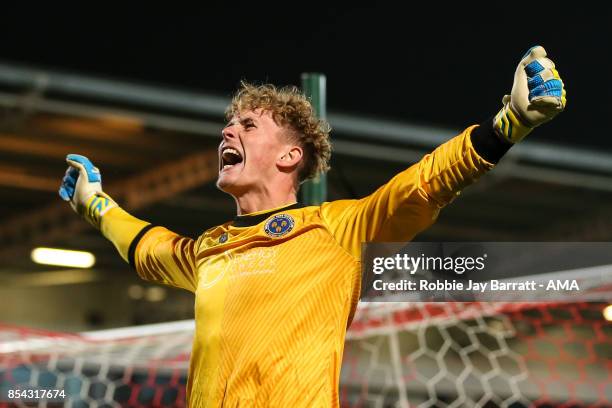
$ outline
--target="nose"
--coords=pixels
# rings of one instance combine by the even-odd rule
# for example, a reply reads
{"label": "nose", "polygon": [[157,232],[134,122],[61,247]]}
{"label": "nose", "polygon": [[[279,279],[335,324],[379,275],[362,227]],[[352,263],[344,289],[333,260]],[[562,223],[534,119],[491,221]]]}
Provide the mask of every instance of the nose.
{"label": "nose", "polygon": [[222,131],[222,136],[224,141],[231,140],[235,138],[236,138],[235,126],[226,126]]}

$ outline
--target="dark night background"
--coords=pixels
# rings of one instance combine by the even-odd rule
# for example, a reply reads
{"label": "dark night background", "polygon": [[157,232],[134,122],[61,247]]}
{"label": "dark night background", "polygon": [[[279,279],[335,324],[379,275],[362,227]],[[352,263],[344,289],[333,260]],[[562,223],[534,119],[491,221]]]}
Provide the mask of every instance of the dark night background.
{"label": "dark night background", "polygon": [[[499,166],[442,211],[436,223],[415,238],[421,242],[612,242],[612,102],[609,72],[612,61],[612,7],[600,3],[512,2],[446,5],[441,2],[406,2],[375,8],[325,7],[303,2],[230,4],[193,11],[178,3],[141,4],[137,13],[127,14],[129,4],[85,3],[62,13],[58,2],[45,6],[28,2],[20,11],[6,3],[0,15],[0,67],[16,65],[229,97],[242,80],[299,85],[301,72],[316,71],[327,74],[328,111],[442,128],[445,137],[490,117],[500,109],[502,96],[511,90],[514,72],[522,55],[533,45],[542,44],[556,63],[567,88],[567,111],[529,136],[527,142],[512,150]],[[195,315],[192,294],[145,284],[102,235],[82,220],[57,195],[67,152],[90,156],[103,173],[105,189],[133,215],[191,238],[236,216],[235,202],[215,187],[217,160],[206,155],[218,147],[221,117],[210,112],[128,102],[115,97],[55,91],[17,67],[0,73],[0,215],[0,338],[3,325],[72,332],[190,319]],[[610,324],[602,320],[602,309],[610,302],[602,268],[590,275],[578,268],[570,275],[600,287],[607,303],[576,303],[569,295],[547,306],[513,303],[511,308],[426,308],[412,305],[388,314],[364,313],[374,331],[357,329],[347,342],[342,395],[360,394],[359,407],[370,401],[391,406],[395,393],[389,381],[396,374],[419,404],[448,405],[460,392],[465,406],[479,398],[481,406],[502,405],[501,399],[524,381],[526,398],[539,398],[537,406],[583,406],[610,401]],[[78,392],[112,395],[114,387],[138,394],[166,387],[157,375],[169,359],[158,359],[159,351],[174,350],[184,359],[191,341],[170,332],[146,345],[138,339],[86,348],[64,353],[72,343],[65,343],[48,365],[79,381]],[[364,197],[423,156],[435,144],[407,125],[395,133],[406,141],[382,139],[394,126],[354,135],[337,125],[328,188],[329,200]],[[30,258],[29,251],[39,245],[90,251],[99,261],[91,270],[81,271],[36,264]],[[559,265],[570,255],[561,244],[549,253],[534,253],[535,265]],[[529,258],[512,256],[507,267],[525,276]],[[562,270],[594,265],[590,254],[563,265]],[[65,355],[85,359],[69,373],[59,365]],[[23,71],[29,80],[16,86],[5,77]],[[380,331],[379,321],[398,319],[397,330]],[[36,336],[33,363],[47,362]],[[49,377],[38,367],[29,384]],[[391,361],[393,348],[401,351],[401,367]],[[132,366],[146,368],[150,376],[141,376]],[[505,400],[505,405],[532,406],[513,400]],[[117,372],[130,382],[121,386]],[[100,366],[101,356],[112,364]],[[95,367],[91,374],[79,367]]]}
{"label": "dark night background", "polygon": [[237,5],[180,13],[169,10],[156,16],[112,14],[88,12],[60,17],[37,13],[38,17],[23,13],[6,14],[0,27],[0,60],[74,72],[229,96],[241,79],[279,84],[299,84],[299,74],[304,71],[320,71],[328,76],[328,110],[358,113],[425,124],[434,124],[458,129],[483,120],[497,111],[502,96],[511,90],[514,69],[522,54],[532,45],[542,44],[556,63],[568,89],[568,107],[562,118],[538,131],[538,139],[612,149],[609,125],[612,104],[608,71],[611,62],[612,14],[608,5],[590,5],[556,8],[554,3],[515,4],[515,8],[489,5],[471,9],[436,4],[426,8],[345,8],[331,7],[315,11],[274,8],[264,3],[242,8]]}

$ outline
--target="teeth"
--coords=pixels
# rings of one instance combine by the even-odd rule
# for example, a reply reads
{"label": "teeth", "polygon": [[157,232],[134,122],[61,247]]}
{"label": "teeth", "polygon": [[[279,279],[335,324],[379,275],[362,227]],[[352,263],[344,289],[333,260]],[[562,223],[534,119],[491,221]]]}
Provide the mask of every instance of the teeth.
{"label": "teeth", "polygon": [[243,161],[241,154],[235,149],[230,147],[226,147],[222,149],[221,156],[221,161],[222,165],[221,170],[222,171],[239,163]]}

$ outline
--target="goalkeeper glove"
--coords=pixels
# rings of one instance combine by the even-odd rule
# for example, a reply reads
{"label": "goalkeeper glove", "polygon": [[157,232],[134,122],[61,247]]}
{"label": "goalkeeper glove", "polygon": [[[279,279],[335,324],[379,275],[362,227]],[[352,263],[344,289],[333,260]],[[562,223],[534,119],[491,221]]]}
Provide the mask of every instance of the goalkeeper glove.
{"label": "goalkeeper glove", "polygon": [[98,169],[93,165],[89,159],[83,156],[75,154],[68,154],[66,160],[69,165],[59,190],[59,194],[62,199],[69,202],[72,208],[96,228],[100,228],[100,219],[104,214],[117,205],[109,196],[102,191],[101,182],[101,175]]}
{"label": "goalkeeper glove", "polygon": [[511,94],[504,96],[502,102],[504,106],[495,117],[493,126],[498,135],[510,143],[516,143],[520,141],[536,127],[552,119],[566,107],[566,93],[563,82],[555,68],[555,64],[550,59],[546,58],[546,52],[542,46],[535,46],[524,55],[516,70]]}

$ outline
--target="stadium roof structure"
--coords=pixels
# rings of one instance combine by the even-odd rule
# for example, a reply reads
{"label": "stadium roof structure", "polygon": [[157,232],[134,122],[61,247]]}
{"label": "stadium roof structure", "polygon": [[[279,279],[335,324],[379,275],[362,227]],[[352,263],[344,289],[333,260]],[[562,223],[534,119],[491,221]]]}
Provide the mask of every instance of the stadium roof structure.
{"label": "stadium roof structure", "polygon": [[[0,275],[42,272],[49,270],[30,261],[29,250],[39,245],[89,250],[99,259],[96,269],[106,274],[129,268],[97,231],[78,218],[56,193],[66,167],[64,158],[67,153],[79,153],[90,157],[102,172],[105,189],[123,206],[137,216],[194,238],[209,227],[230,220],[236,214],[233,199],[214,188],[217,166],[216,150],[224,121],[223,114],[229,99],[218,96],[5,64],[0,64]],[[418,238],[424,240],[469,241],[598,241],[612,239],[612,153],[538,142],[530,139],[512,150],[493,171],[442,212],[437,223]],[[370,193],[394,175],[461,130],[421,125],[335,112],[332,105],[328,118],[333,128],[334,155],[328,179],[330,200],[361,197]]]}

